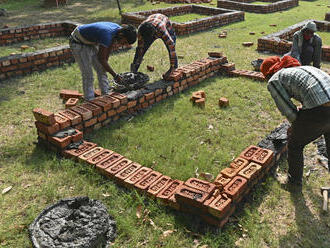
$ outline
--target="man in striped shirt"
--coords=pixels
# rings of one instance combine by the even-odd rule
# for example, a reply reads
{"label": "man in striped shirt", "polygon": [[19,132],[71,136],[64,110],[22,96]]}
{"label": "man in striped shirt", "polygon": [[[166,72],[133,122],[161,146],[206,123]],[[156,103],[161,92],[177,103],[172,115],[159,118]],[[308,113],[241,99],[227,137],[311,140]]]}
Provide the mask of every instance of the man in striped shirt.
{"label": "man in striped shirt", "polygon": [[[328,154],[330,155],[330,76],[321,70],[311,66],[299,66],[298,61],[289,56],[285,56],[282,60],[286,60],[290,62],[284,62],[277,58],[271,57],[265,60],[261,66],[261,70],[265,77],[269,79],[267,87],[279,110],[292,124],[288,134],[288,162],[289,166],[288,175],[288,183],[300,186],[302,185],[303,169],[303,150],[306,145],[322,135],[324,135]],[[291,100],[291,97],[300,102],[303,106],[298,108]]]}
{"label": "man in striped shirt", "polygon": [[164,76],[165,78],[170,75],[173,70],[178,67],[178,62],[176,53],[175,49],[176,41],[176,36],[171,23],[168,17],[162,14],[154,14],[149,16],[146,20],[141,23],[138,29],[138,43],[135,54],[133,63],[131,65],[131,71],[136,73],[139,68],[143,58],[146,52],[154,41],[159,38],[162,39],[167,49],[169,54],[170,64],[170,69],[166,72]]}

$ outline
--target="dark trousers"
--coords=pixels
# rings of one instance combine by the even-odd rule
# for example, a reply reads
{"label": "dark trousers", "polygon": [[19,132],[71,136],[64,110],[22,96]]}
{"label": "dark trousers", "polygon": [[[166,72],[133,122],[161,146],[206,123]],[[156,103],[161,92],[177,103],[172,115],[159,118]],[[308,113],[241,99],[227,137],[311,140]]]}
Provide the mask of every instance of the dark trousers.
{"label": "dark trousers", "polygon": [[330,156],[330,107],[319,106],[315,108],[306,110],[299,110],[297,119],[292,123],[292,130],[291,134],[288,139],[288,161],[289,167],[288,174],[290,182],[298,183],[302,182],[304,162],[303,161],[303,150],[305,146],[322,135],[324,135],[328,156]]}
{"label": "dark trousers", "polygon": [[301,59],[301,64],[304,65],[309,65],[313,62],[314,56],[314,46],[313,48],[312,44],[305,44],[307,45],[303,46],[302,52],[300,57]]}

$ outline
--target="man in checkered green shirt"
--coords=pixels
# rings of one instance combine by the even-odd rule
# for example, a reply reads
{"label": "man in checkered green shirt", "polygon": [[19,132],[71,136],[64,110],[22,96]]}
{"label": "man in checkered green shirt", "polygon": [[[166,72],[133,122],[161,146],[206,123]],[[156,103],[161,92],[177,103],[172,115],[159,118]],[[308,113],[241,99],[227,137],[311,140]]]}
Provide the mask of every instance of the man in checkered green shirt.
{"label": "man in checkered green shirt", "polygon": [[[267,79],[269,79],[267,87],[279,110],[292,124],[288,134],[288,160],[289,166],[288,175],[289,183],[300,186],[302,184],[303,170],[303,150],[305,146],[323,134],[326,142],[327,152],[330,155],[330,76],[320,69],[310,66],[296,66],[300,64],[291,57],[283,59],[290,62],[284,62],[277,59],[273,60],[270,58],[265,60],[261,66],[261,70]],[[302,107],[298,108],[290,99],[292,98],[302,103]]]}

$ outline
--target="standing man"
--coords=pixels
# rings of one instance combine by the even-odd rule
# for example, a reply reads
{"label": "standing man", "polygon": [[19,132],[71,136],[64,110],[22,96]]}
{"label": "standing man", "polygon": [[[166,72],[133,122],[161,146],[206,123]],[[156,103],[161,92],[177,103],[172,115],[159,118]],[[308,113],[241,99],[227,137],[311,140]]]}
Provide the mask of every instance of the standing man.
{"label": "standing man", "polygon": [[165,73],[164,78],[168,77],[174,69],[178,68],[178,63],[177,56],[175,50],[176,40],[176,36],[171,23],[167,16],[160,14],[154,14],[149,16],[146,20],[142,22],[138,28],[138,44],[134,58],[134,60],[131,66],[131,71],[135,73],[137,72],[144,56],[146,52],[154,41],[159,38],[162,39],[167,49],[169,54],[170,64],[170,69]]}
{"label": "standing man", "polygon": [[314,22],[310,21],[300,30],[294,33],[293,38],[293,42],[291,51],[287,54],[295,58],[303,65],[310,65],[313,61],[313,66],[320,69],[321,56],[322,48],[322,40],[319,35],[315,34],[317,30],[316,24]]}
{"label": "standing man", "polygon": [[109,81],[106,72],[111,74],[115,81],[120,81],[121,79],[119,75],[112,69],[108,62],[109,57],[112,45],[114,42],[122,44],[126,43],[133,44],[136,40],[136,30],[134,26],[130,25],[121,27],[120,25],[110,22],[97,22],[79,26],[71,33],[70,40],[70,48],[72,49],[73,55],[80,68],[82,76],[84,96],[86,100],[91,100],[94,98],[93,73],[92,66],[96,70],[100,88],[102,94],[107,94],[109,90]]}
{"label": "standing man", "polygon": [[[278,108],[283,115],[291,122],[291,126],[288,131],[288,162],[289,166],[288,175],[288,181],[289,185],[301,187],[302,183],[304,162],[303,161],[303,150],[305,146],[320,136],[324,135],[328,154],[330,155],[330,76],[321,70],[311,66],[301,66],[297,60],[289,56],[285,56],[281,59],[274,56],[264,60],[261,66],[261,71],[266,78],[269,79],[267,87]],[[292,97],[302,103],[302,108],[298,108],[291,100]]]}

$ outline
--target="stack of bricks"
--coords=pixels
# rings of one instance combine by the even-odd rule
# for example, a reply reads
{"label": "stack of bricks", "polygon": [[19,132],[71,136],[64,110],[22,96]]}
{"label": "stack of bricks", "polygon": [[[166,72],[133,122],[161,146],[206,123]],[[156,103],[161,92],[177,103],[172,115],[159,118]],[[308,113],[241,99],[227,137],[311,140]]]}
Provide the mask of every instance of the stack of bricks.
{"label": "stack of bricks", "polygon": [[[64,45],[29,53],[11,55],[0,58],[0,80],[2,80],[17,76],[29,74],[35,71],[42,71],[48,68],[59,66],[65,63],[72,63],[74,60],[71,50],[68,45]],[[10,45],[15,43],[38,39],[62,36],[68,36],[79,23],[67,22],[57,22],[10,28],[0,29],[0,46]],[[112,47],[112,51],[118,51],[118,50],[131,48],[130,44],[114,44]]]}
{"label": "stack of bricks", "polygon": [[329,12],[325,14],[325,21],[329,21],[330,23],[330,12]]}
{"label": "stack of bricks", "polygon": [[251,4],[255,0],[218,0],[217,3],[218,7],[230,9],[243,11],[257,13],[271,13],[287,9],[298,6],[298,0],[281,0],[269,1],[265,0],[262,2],[270,2],[269,4],[261,5],[255,4]]}
{"label": "stack of bricks", "polygon": [[[291,40],[292,40],[294,33],[304,27],[307,22],[312,21],[316,23],[318,31],[325,32],[330,32],[330,22],[328,21],[305,20],[305,21],[298,23],[278,32],[262,37],[258,39],[258,46],[257,51],[268,51],[272,53],[283,55],[291,50],[292,44]],[[330,45],[322,45],[322,61],[330,61]]]}
{"label": "stack of bricks", "polygon": [[200,91],[193,92],[191,97],[190,99],[193,103],[194,104],[200,107],[205,107],[205,105],[206,95],[204,91],[200,90]]}
{"label": "stack of bricks", "polygon": [[184,6],[164,8],[147,11],[135,12],[131,12],[123,13],[121,17],[122,23],[131,24],[137,26],[149,16],[149,15],[157,13],[161,13],[168,16],[174,16],[195,13],[206,15],[210,15],[210,17],[194,20],[183,23],[172,22],[173,27],[175,30],[176,35],[183,35],[187,34],[201,31],[209,29],[244,20],[244,12],[240,11],[236,11],[228,9],[215,8],[203,6],[195,5],[184,5]]}
{"label": "stack of bricks", "polygon": [[171,3],[209,3],[213,0],[159,0],[160,2]]}
{"label": "stack of bricks", "polygon": [[262,73],[261,72],[246,70],[244,70],[235,69],[228,72],[230,73],[227,73],[231,76],[237,76],[246,77],[254,80],[261,81],[266,81],[266,79]]}

